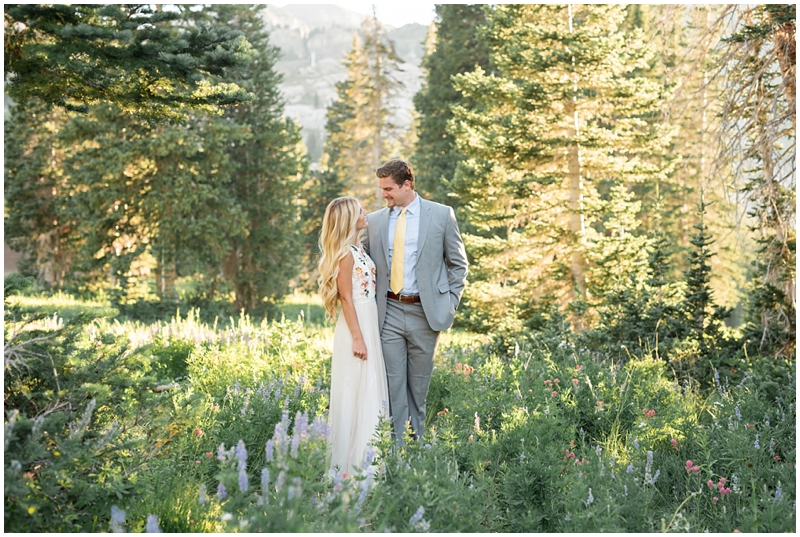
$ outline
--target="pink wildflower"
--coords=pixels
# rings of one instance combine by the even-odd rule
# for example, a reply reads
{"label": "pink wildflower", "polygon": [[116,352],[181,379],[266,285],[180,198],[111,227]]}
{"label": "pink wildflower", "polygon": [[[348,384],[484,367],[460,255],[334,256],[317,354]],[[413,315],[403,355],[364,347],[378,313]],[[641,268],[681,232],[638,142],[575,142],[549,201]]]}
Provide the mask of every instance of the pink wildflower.
{"label": "pink wildflower", "polygon": [[691,471],[693,464],[694,463],[690,460],[687,460],[686,463],[685,467],[687,471]]}
{"label": "pink wildflower", "polygon": [[691,469],[694,473],[698,473],[700,469],[701,468],[697,465],[694,465]]}
{"label": "pink wildflower", "polygon": [[603,401],[597,401],[596,404],[598,406],[603,406]]}
{"label": "pink wildflower", "polygon": [[577,385],[579,382],[580,381],[576,378],[573,378],[572,381],[573,384]]}
{"label": "pink wildflower", "polygon": [[554,382],[557,384],[560,382],[558,378],[554,379]]}
{"label": "pink wildflower", "polygon": [[712,479],[711,481],[710,479],[707,483],[707,484],[709,488],[713,488],[714,486]]}
{"label": "pink wildflower", "polygon": [[727,481],[727,479],[723,477],[720,477],[718,482],[724,485]]}
{"label": "pink wildflower", "polygon": [[580,370],[581,368],[581,364],[580,366],[579,364],[575,366],[576,371],[577,370]]}
{"label": "pink wildflower", "polygon": [[656,412],[654,411],[656,410],[651,410],[647,412],[645,416],[646,418],[650,418],[654,416]]}
{"label": "pink wildflower", "polygon": [[678,445],[678,444],[677,440],[673,438],[671,441],[670,441],[673,448],[677,449]]}
{"label": "pink wildflower", "polygon": [[194,432],[192,433],[196,436],[203,436],[204,434],[204,432],[199,428],[195,428]]}
{"label": "pink wildflower", "polygon": [[555,391],[552,391],[551,396],[555,397],[557,395],[557,391],[553,390]]}
{"label": "pink wildflower", "polygon": [[717,502],[719,498],[715,496],[712,499],[712,500],[715,504]]}

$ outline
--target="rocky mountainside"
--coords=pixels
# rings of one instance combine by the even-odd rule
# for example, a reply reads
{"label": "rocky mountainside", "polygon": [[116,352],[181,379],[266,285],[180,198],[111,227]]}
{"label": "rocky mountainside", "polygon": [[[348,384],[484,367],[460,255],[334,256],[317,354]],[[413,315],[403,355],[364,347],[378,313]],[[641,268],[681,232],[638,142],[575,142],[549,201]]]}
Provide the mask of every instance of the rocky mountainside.
{"label": "rocky mountainside", "polygon": [[[335,83],[347,77],[342,62],[345,54],[351,50],[355,33],[360,31],[361,23],[369,16],[329,4],[316,5],[288,5],[281,8],[270,4],[262,13],[269,31],[271,43],[281,49],[281,56],[275,68],[285,76],[281,86],[286,102],[285,110],[288,116],[296,119],[303,126],[303,137],[313,162],[321,156],[327,106],[336,99]],[[420,89],[422,81],[421,63],[428,28],[419,24],[408,24],[398,28],[385,25],[388,38],[394,42],[396,51],[402,63],[404,87],[398,96],[396,105],[399,110],[399,122],[404,125],[410,125],[413,95]]]}

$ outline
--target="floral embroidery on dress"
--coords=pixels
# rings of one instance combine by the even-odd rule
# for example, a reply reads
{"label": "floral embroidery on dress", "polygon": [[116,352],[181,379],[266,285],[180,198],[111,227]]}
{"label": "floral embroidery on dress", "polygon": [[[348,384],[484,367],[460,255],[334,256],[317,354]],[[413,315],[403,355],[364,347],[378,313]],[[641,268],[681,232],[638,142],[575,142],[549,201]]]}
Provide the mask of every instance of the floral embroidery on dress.
{"label": "floral embroidery on dress", "polygon": [[352,276],[353,298],[371,298],[375,296],[376,284],[376,269],[373,261],[361,247],[351,246],[351,250],[354,258],[354,267]]}

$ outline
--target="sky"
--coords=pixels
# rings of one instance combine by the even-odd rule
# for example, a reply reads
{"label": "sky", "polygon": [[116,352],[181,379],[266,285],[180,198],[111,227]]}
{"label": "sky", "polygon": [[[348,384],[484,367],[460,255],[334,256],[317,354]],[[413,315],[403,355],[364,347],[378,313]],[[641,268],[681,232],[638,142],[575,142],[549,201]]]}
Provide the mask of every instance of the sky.
{"label": "sky", "polygon": [[[374,3],[378,20],[382,23],[396,27],[415,22],[426,26],[432,22],[435,17],[434,3],[411,1],[392,2],[388,1],[376,2],[352,0],[336,0],[329,3],[345,8],[358,13],[368,15],[372,13],[372,7]],[[290,4],[318,4],[322,2],[318,1],[309,1],[288,2],[277,5],[281,7]]]}

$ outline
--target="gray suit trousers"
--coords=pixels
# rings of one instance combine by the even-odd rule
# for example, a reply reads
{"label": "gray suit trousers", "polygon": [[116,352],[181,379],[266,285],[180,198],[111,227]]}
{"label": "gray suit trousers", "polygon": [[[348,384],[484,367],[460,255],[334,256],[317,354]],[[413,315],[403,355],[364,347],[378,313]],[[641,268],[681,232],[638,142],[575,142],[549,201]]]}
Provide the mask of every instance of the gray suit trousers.
{"label": "gray suit trousers", "polygon": [[382,347],[387,375],[391,413],[395,437],[400,445],[404,442],[406,423],[410,421],[410,425],[415,438],[421,438],[424,431],[426,412],[426,398],[430,383],[433,367],[433,361],[440,332],[431,329],[424,312],[421,303],[403,303],[390,299],[387,302],[386,318],[381,333]]}

